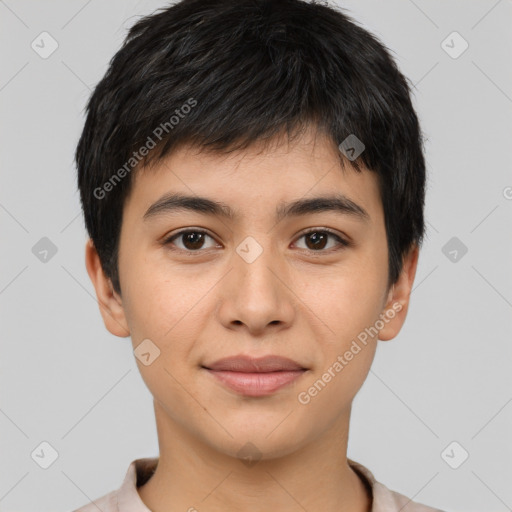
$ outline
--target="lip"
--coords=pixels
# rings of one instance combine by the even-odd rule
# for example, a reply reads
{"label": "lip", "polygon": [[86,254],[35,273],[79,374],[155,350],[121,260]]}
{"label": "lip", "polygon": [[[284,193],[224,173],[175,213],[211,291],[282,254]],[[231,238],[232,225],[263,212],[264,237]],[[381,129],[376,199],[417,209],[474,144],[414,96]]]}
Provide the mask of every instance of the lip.
{"label": "lip", "polygon": [[221,359],[203,368],[224,385],[242,395],[255,397],[260,396],[267,396],[288,385],[303,375],[307,370],[298,363],[290,359],[274,355],[257,358],[242,355]]}
{"label": "lip", "polygon": [[271,355],[257,358],[243,355],[229,357],[223,358],[211,364],[204,365],[205,368],[216,371],[227,371],[249,373],[262,373],[282,371],[293,371],[306,369],[298,363],[288,358],[275,355]]}

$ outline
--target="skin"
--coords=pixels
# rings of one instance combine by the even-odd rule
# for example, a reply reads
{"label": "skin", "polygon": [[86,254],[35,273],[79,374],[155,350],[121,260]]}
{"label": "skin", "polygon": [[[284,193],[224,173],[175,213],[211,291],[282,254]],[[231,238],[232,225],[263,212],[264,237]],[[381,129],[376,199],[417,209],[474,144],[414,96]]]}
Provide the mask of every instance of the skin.
{"label": "skin", "polygon": [[[132,191],[124,206],[119,255],[120,295],[114,292],[90,240],[86,245],[86,267],[97,293],[104,324],[114,336],[131,337],[134,350],[144,339],[151,339],[161,353],[148,367],[136,359],[142,377],[153,396],[160,450],[159,464],[153,477],[137,491],[152,512],[243,510],[247,512],[279,511],[365,512],[371,510],[371,499],[358,475],[348,465],[346,456],[351,404],[370,370],[378,340],[390,340],[398,334],[405,320],[418,260],[418,249],[414,245],[405,258],[402,273],[392,288],[387,288],[388,266],[384,216],[375,174],[366,170],[361,173],[340,166],[337,147],[321,134],[316,137],[309,130],[292,144],[278,138],[273,146],[264,150],[258,145],[226,155],[202,152],[184,145],[153,167],[137,171]],[[272,353],[293,359],[309,370],[291,384],[266,397],[245,397],[225,387],[200,366],[238,353],[258,357]],[[275,221],[275,210],[278,203],[330,194],[338,190],[369,212],[369,222],[344,214],[324,211]],[[235,221],[188,211],[168,213],[143,221],[145,210],[164,194],[170,191],[207,197],[227,204],[238,213]],[[297,396],[312,386],[351,345],[356,336],[394,306],[401,309],[307,405],[299,403]],[[353,244],[345,248],[332,236],[318,250],[303,232],[310,228],[329,228]],[[247,236],[253,237],[264,251],[250,264],[235,251]],[[183,228],[208,230],[202,246],[182,236],[167,245],[162,241]],[[261,458],[251,467],[242,462],[237,452],[249,441],[256,447]]]}

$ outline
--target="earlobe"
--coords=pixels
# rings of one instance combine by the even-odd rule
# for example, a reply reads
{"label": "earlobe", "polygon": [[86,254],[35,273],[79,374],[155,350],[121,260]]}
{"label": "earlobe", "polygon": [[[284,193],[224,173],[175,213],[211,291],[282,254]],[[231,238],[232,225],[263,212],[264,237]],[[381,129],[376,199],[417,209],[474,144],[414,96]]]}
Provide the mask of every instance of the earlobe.
{"label": "earlobe", "polygon": [[103,320],[107,330],[116,336],[121,337],[127,337],[131,334],[127,324],[124,310],[121,299],[117,293],[113,290],[111,280],[105,276],[98,254],[91,239],[87,240],[85,250],[85,263],[88,274],[95,288],[98,303]]}
{"label": "earlobe", "polygon": [[389,292],[387,301],[381,317],[384,325],[379,334],[378,339],[384,341],[390,340],[397,336],[401,329],[405,321],[409,305],[410,296],[416,272],[419,254],[419,249],[417,245],[414,245],[405,256],[403,262],[402,270],[398,279]]}

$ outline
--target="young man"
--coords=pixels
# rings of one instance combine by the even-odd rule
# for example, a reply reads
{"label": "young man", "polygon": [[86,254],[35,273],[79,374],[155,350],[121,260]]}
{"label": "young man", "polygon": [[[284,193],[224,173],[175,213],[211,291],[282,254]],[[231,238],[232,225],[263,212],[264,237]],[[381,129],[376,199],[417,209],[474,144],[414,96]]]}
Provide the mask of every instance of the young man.
{"label": "young man", "polygon": [[411,103],[409,86],[383,45],[338,9],[299,0],[184,0],[136,23],[88,102],[86,124],[77,149],[78,181],[87,230],[86,263],[107,329],[118,337],[130,337],[143,379],[153,396],[160,451],[159,457],[133,460],[121,487],[79,510],[83,512],[268,511],[352,512],[433,511],[378,483],[367,468],[347,458],[348,431],[352,401],[368,374],[378,341],[395,338],[405,320],[424,229],[425,167],[419,123]]}

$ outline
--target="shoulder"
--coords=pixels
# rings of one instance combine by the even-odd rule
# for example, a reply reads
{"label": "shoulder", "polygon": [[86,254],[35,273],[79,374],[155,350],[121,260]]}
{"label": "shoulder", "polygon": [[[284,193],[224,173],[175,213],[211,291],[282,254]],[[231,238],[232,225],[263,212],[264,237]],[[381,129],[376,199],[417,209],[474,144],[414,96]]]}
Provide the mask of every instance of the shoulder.
{"label": "shoulder", "polygon": [[377,481],[371,471],[363,465],[352,460],[348,459],[349,464],[354,471],[359,475],[367,486],[371,493],[373,498],[371,512],[444,512],[439,509],[433,508],[423,504],[414,501],[404,495],[390,489],[383,484]]}
{"label": "shoulder", "polygon": [[103,512],[118,512],[118,504],[117,495],[118,491],[116,490],[110,492],[102,497],[98,498],[84,506],[78,509],[71,511],[74,512],[98,512],[99,509]]}
{"label": "shoulder", "polygon": [[116,490],[110,492],[72,512],[127,512],[127,510],[141,512],[150,512],[141,499],[137,491],[137,487],[144,484],[151,476],[155,470],[158,462],[158,457],[154,458],[143,458],[134,460],[130,463],[121,486]]}
{"label": "shoulder", "polygon": [[[433,508],[429,506],[413,501],[409,498],[404,495],[392,490],[385,488],[393,502],[394,508],[389,510],[395,510],[403,512],[444,512],[439,509]],[[384,487],[382,484],[378,483],[375,485]]]}

